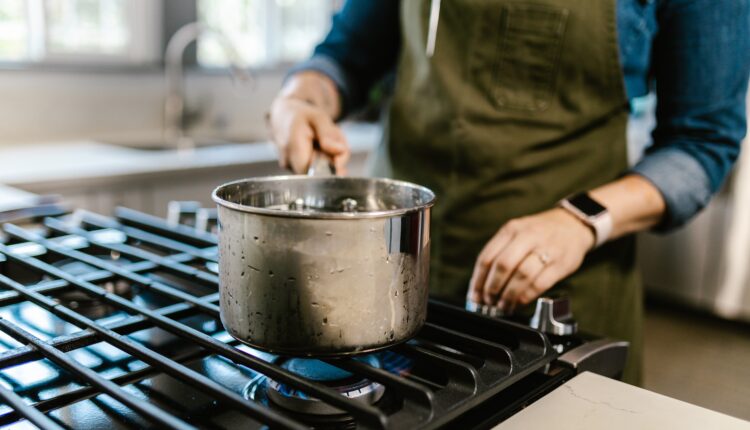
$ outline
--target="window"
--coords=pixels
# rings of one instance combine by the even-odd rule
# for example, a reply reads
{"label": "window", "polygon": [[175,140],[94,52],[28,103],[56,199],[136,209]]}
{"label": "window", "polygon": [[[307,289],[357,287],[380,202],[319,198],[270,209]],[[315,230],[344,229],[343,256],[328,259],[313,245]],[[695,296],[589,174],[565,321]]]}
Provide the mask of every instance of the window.
{"label": "window", "polygon": [[0,61],[40,63],[90,63],[141,64],[155,62],[160,57],[161,41],[161,2],[157,0],[0,0]]}
{"label": "window", "polygon": [[[333,13],[341,4],[341,0],[198,0],[198,17],[200,21],[224,33],[235,46],[242,60],[249,66],[272,66],[278,64],[298,61],[309,55],[317,43],[321,41],[329,29]],[[227,66],[227,59],[217,41],[211,38],[204,38],[198,42],[198,63],[204,66],[219,67]]]}

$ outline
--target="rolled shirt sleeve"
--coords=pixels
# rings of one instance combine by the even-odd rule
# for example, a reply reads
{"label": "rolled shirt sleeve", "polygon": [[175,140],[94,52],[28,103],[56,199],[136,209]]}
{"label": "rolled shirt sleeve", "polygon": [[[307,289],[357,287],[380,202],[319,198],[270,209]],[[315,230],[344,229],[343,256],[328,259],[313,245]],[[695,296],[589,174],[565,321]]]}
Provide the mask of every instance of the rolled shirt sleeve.
{"label": "rolled shirt sleeve", "polygon": [[658,226],[656,230],[668,230],[683,224],[707,205],[713,194],[713,187],[703,165],[697,161],[694,157],[679,149],[666,147],[657,150],[644,157],[637,165],[633,167],[632,172],[641,175],[650,181],[660,192],[665,201],[668,212],[663,223]]}
{"label": "rolled shirt sleeve", "polygon": [[336,85],[341,97],[342,107],[342,117],[362,107],[366,102],[368,93],[374,84],[395,68],[401,42],[399,26],[399,0],[348,0],[337,14],[333,18],[332,28],[324,40],[316,47],[313,55],[310,59],[295,66],[287,76],[303,70],[315,70],[328,76]]}
{"label": "rolled shirt sleeve", "polygon": [[657,94],[656,127],[653,133],[654,144],[631,171],[648,179],[661,192],[667,207],[667,214],[656,230],[667,231],[683,225],[706,205],[725,180],[739,154],[740,143],[746,132],[746,97],[750,70],[750,0],[699,0],[689,1],[667,0],[662,2],[657,14],[659,31],[654,44],[653,65]]}
{"label": "rolled shirt sleeve", "polygon": [[354,98],[353,93],[356,87],[351,78],[337,61],[326,55],[320,54],[316,54],[309,59],[297,64],[288,71],[285,80],[294,74],[303,71],[315,71],[325,75],[332,80],[337,88],[341,99],[342,111],[347,111],[354,103]]}

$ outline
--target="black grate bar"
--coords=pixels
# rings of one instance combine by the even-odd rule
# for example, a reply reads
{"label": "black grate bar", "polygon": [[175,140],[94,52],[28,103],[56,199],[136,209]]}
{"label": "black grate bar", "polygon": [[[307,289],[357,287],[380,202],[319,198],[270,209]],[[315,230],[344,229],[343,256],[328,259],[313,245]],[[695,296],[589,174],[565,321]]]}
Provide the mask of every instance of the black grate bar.
{"label": "black grate bar", "polygon": [[[38,234],[30,232],[12,224],[6,224],[5,229],[10,235],[45,246],[48,250],[63,256],[74,259],[110,272],[147,288],[151,289],[171,298],[187,302],[193,305],[212,316],[219,317],[219,307],[213,304],[207,303],[203,301],[199,298],[162,283],[153,280],[147,277],[137,273],[77,250],[67,248],[45,238]],[[104,246],[92,241],[87,236],[86,239],[98,246]]]}
{"label": "black grate bar", "polygon": [[[116,229],[124,233],[129,237],[147,244],[153,245],[207,260],[213,262],[218,262],[218,257],[215,253],[209,252],[204,248],[200,248],[159,235],[135,228],[124,225],[110,218],[106,218],[100,215],[85,211],[81,211],[83,217],[82,221],[86,224],[99,228],[111,228]],[[212,245],[209,249],[213,249]]]}
{"label": "black grate bar", "polygon": [[0,283],[25,295],[32,302],[67,321],[79,324],[99,334],[103,339],[126,352],[174,377],[198,388],[204,390],[244,411],[254,418],[260,419],[269,424],[287,428],[304,428],[288,418],[275,411],[252,402],[247,402],[245,398],[215,382],[209,378],[170,359],[140,344],[129,338],[104,327],[47,297],[29,290],[22,285],[0,274]]}
{"label": "black grate bar", "polygon": [[415,345],[409,343],[405,343],[394,347],[408,356],[414,356],[421,357],[427,361],[448,370],[451,377],[450,383],[454,385],[456,389],[471,393],[475,392],[479,384],[480,378],[478,370],[468,363],[448,357],[431,350]]}
{"label": "black grate bar", "polygon": [[458,346],[462,351],[479,352],[486,356],[505,361],[510,365],[514,364],[514,355],[508,347],[500,344],[482,339],[474,336],[436,325],[437,324],[426,322],[419,335],[429,339],[437,340],[441,343]]}
{"label": "black grate bar", "polygon": [[[47,343],[65,352],[90,345],[98,342],[96,334],[89,331],[81,331],[73,334],[61,336],[51,339]],[[0,353],[0,370],[36,359],[43,357],[35,348],[30,346],[24,346]],[[104,325],[120,334],[129,334],[153,326],[144,316],[136,315]],[[195,313],[195,309],[191,306],[183,303],[179,303],[162,308],[155,312],[174,319],[185,317]],[[206,298],[206,300],[214,301],[218,300],[218,294],[214,294],[211,298]]]}
{"label": "black grate bar", "polygon": [[434,394],[430,388],[424,385],[399,376],[385,370],[371,366],[359,361],[349,359],[339,360],[331,360],[325,360],[327,363],[358,375],[363,375],[374,381],[382,384],[394,390],[411,399],[421,407],[428,410],[432,410],[434,399]]}
{"label": "black grate bar", "polygon": [[279,382],[289,385],[351,414],[356,418],[362,420],[363,424],[372,427],[382,428],[387,427],[387,417],[377,408],[346,398],[335,391],[318,383],[313,382],[256,357],[244,353],[216,339],[177,321],[172,320],[147,309],[138,306],[130,301],[88,282],[83,281],[65,272],[34,257],[21,256],[10,253],[5,245],[0,244],[0,251],[9,258],[53,276],[61,278],[109,303],[133,313],[142,315],[155,325],[178,336],[187,338],[206,348],[210,349],[236,363],[244,365],[264,374]]}
{"label": "black grate bar", "polygon": [[[44,280],[29,288],[31,288],[38,292],[53,292],[66,289],[70,286],[67,281],[58,279],[52,280]],[[14,304],[23,300],[21,295],[14,291],[0,291],[0,307]],[[114,276],[108,271],[101,270],[84,274],[79,276],[80,279],[92,282],[104,281]],[[159,266],[149,261],[140,261],[127,266],[127,270],[134,272],[139,272],[151,270]],[[176,261],[191,260],[192,256],[182,254],[169,257]],[[206,299],[203,296],[201,300]]]}
{"label": "black grate bar", "polygon": [[[93,387],[89,386],[85,386],[38,402],[33,407],[40,411],[47,412],[96,396],[99,392]],[[158,369],[152,366],[147,366],[140,369],[112,378],[111,381],[121,386],[135,383],[158,373]],[[210,354],[204,350],[197,350],[171,359],[178,362],[188,362],[197,359],[204,358]],[[17,411],[8,411],[0,416],[0,427],[14,422],[19,419],[19,415]]]}
{"label": "black grate bar", "polygon": [[[35,291],[45,293],[52,293],[70,288],[67,283],[63,281],[61,282],[47,283],[35,285],[36,286],[30,287]],[[12,291],[3,291],[0,294],[0,308],[22,302],[24,300],[22,295],[20,295],[16,292],[11,290]],[[105,274],[108,276],[102,276],[105,278],[109,276],[109,274]]]}
{"label": "black grate bar", "polygon": [[173,226],[169,224],[161,218],[123,207],[117,207],[115,210],[115,217],[127,224],[133,225],[144,229],[148,231],[155,231],[167,237],[175,238],[182,241],[205,247],[214,246],[218,244],[217,238],[212,234],[207,232],[203,232],[184,225],[179,225]]}
{"label": "black grate bar", "polygon": [[39,428],[47,430],[63,430],[63,428],[56,423],[37,409],[29,405],[18,395],[4,387],[0,386],[0,399],[3,400],[20,415]]}
{"label": "black grate bar", "polygon": [[74,374],[131,409],[138,412],[152,421],[168,428],[183,429],[195,429],[191,425],[161,410],[155,406],[130,394],[113,382],[99,375],[94,371],[80,364],[61,351],[54,348],[4,318],[0,317],[0,329],[18,341],[32,345],[40,350],[45,357]]}
{"label": "black grate bar", "polygon": [[[75,234],[85,238],[89,242],[99,247],[143,260],[150,261],[174,273],[181,274],[207,285],[214,285],[218,283],[218,276],[204,272],[196,268],[177,262],[170,258],[160,256],[150,252],[125,244],[120,244],[106,243],[96,240],[95,235],[84,229],[70,226],[58,220],[48,217],[45,221],[45,225],[57,231],[69,234]],[[5,224],[5,231],[12,235],[17,235],[23,238],[35,236],[44,240],[40,235],[35,234],[11,224]],[[40,242],[34,239],[25,239]]]}

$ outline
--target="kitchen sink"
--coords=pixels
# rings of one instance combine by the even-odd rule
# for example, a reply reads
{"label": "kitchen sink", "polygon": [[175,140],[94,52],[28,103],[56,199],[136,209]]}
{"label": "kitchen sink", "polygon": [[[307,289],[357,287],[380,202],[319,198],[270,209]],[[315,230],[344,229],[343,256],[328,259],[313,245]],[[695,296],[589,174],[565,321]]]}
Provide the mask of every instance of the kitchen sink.
{"label": "kitchen sink", "polygon": [[[100,143],[115,146],[142,151],[148,151],[153,152],[177,150],[178,146],[175,142],[160,140],[129,140],[125,141],[113,140],[107,140]],[[191,138],[193,147],[198,148],[217,146],[232,145],[253,142],[262,142],[268,140],[266,136],[261,137],[233,140],[210,138]]]}

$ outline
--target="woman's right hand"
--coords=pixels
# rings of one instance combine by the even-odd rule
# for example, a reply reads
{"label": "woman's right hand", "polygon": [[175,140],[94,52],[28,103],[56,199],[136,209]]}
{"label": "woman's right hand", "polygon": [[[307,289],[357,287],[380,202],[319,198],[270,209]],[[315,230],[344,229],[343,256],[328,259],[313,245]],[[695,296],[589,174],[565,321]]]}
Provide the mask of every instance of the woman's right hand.
{"label": "woman's right hand", "polygon": [[279,163],[281,167],[289,169],[298,174],[306,173],[312,160],[313,151],[316,141],[319,150],[331,158],[338,175],[346,174],[346,165],[350,156],[350,151],[343,133],[333,120],[339,113],[338,93],[332,81],[324,75],[316,72],[302,72],[291,77],[272,104],[268,116],[268,123],[272,139],[279,149]]}

